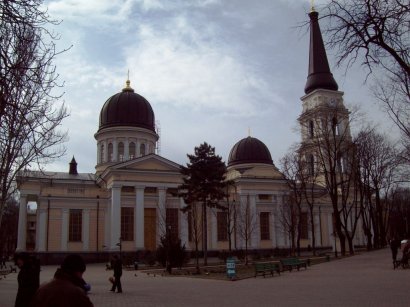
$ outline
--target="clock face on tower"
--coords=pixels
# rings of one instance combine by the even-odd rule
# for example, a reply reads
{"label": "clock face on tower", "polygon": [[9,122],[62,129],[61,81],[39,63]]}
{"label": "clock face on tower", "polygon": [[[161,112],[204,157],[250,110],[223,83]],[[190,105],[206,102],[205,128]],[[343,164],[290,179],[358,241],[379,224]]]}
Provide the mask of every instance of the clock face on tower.
{"label": "clock face on tower", "polygon": [[329,102],[329,105],[334,107],[335,105],[336,107],[336,100],[337,99],[331,98]]}

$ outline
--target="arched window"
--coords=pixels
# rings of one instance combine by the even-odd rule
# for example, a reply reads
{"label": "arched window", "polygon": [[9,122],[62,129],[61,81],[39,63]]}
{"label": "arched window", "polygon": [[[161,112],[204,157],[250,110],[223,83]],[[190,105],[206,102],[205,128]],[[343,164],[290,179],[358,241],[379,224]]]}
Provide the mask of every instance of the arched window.
{"label": "arched window", "polygon": [[336,118],[337,117],[333,117],[332,122],[332,128],[336,136],[340,135],[339,126],[338,122]]}
{"label": "arched window", "polygon": [[108,161],[111,162],[113,161],[113,145],[114,144],[110,143],[108,145]]}
{"label": "arched window", "polygon": [[146,148],[145,144],[141,144],[140,147],[140,156],[144,156],[146,153]]}
{"label": "arched window", "polygon": [[124,144],[123,142],[119,142],[118,145],[118,160],[122,162],[123,160],[124,162]]}
{"label": "arched window", "polygon": [[129,145],[129,159],[134,159],[136,155],[136,147],[134,142],[130,142]]}
{"label": "arched window", "polygon": [[312,139],[314,135],[314,124],[312,120],[310,121],[309,122],[309,137]]}
{"label": "arched window", "polygon": [[100,163],[104,163],[105,161],[104,155],[105,151],[104,144],[101,144],[100,147]]}

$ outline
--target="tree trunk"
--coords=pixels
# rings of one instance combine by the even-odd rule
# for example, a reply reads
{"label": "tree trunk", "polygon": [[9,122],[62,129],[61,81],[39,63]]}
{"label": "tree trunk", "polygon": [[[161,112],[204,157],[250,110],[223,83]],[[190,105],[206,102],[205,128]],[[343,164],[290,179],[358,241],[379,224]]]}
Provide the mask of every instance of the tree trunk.
{"label": "tree trunk", "polygon": [[348,241],[349,249],[349,253],[350,255],[354,255],[354,248],[353,241],[353,237],[347,236],[346,237]]}
{"label": "tree trunk", "polygon": [[380,248],[384,247],[386,244],[386,236],[384,224],[383,215],[383,209],[381,204],[380,193],[380,192],[377,188],[376,193],[376,203],[377,219],[379,239],[378,238]]}
{"label": "tree trunk", "polygon": [[203,250],[204,264],[206,267],[207,263],[207,205],[206,200],[203,204],[203,233],[202,238],[203,236],[203,243],[202,241],[203,246]]}
{"label": "tree trunk", "polygon": [[301,246],[300,248],[301,232],[301,227],[302,229],[301,220],[301,209],[299,204],[298,207],[298,212],[297,229],[297,235],[296,240],[297,254],[299,258],[301,250],[300,252]]}
{"label": "tree trunk", "polygon": [[312,247],[313,255],[316,255],[316,248],[315,227],[313,211],[313,208],[310,208],[310,212],[311,226],[312,244]]}

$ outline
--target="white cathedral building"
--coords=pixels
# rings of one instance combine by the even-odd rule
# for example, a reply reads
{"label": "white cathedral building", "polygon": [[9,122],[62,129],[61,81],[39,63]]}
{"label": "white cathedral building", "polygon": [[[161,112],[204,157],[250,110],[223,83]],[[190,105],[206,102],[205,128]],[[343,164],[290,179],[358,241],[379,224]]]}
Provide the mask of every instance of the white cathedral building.
{"label": "white cathedral building", "polygon": [[[90,259],[102,254],[118,252],[121,246],[123,252],[132,253],[155,250],[165,229],[169,229],[190,250],[194,249],[192,234],[192,216],[179,210],[185,206],[183,199],[178,197],[176,191],[182,180],[180,165],[157,154],[156,149],[159,136],[156,131],[154,112],[149,102],[142,96],[134,92],[128,79],[125,87],[106,101],[102,107],[99,117],[99,127],[95,134],[97,158],[95,173],[78,173],[75,158],[70,163],[68,172],[26,172],[18,178],[20,200],[17,251],[33,250],[40,255],[47,255],[50,262],[67,253],[78,252]],[[255,216],[252,234],[248,243],[251,250],[260,250],[290,247],[289,237],[280,220],[280,212],[286,204],[290,192],[283,175],[274,164],[267,146],[260,140],[249,136],[237,142],[230,151],[226,178],[234,181],[236,187],[232,196],[237,206],[249,205]],[[302,144],[307,143],[309,138],[309,122],[321,113],[314,111],[322,107],[343,107],[343,92],[338,91],[338,86],[330,71],[320,31],[317,12],[310,12],[310,36],[309,71],[304,95],[301,99],[303,110],[299,119],[302,129]],[[322,198],[317,202],[314,212],[316,247],[333,248],[335,242],[332,214],[333,210],[329,199]],[[226,212],[215,209],[208,209],[208,250],[213,251],[227,250],[229,240],[226,225]],[[28,202],[37,202],[37,209],[35,215],[35,236],[30,238],[27,208]],[[311,243],[307,209],[303,215],[301,246],[307,248]],[[245,245],[244,239],[239,236],[237,228],[232,234],[235,249],[243,249]],[[364,245],[364,236],[359,226],[355,240],[356,245]],[[343,129],[349,129],[348,119],[342,122]]]}

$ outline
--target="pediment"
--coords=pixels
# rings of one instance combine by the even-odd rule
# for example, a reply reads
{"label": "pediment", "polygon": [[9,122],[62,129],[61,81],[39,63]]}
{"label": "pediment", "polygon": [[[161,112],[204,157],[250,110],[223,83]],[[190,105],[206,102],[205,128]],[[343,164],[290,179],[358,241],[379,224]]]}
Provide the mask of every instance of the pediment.
{"label": "pediment", "polygon": [[155,154],[151,154],[128,161],[120,163],[109,168],[112,170],[122,170],[151,171],[157,171],[180,172],[180,165],[174,162]]}

